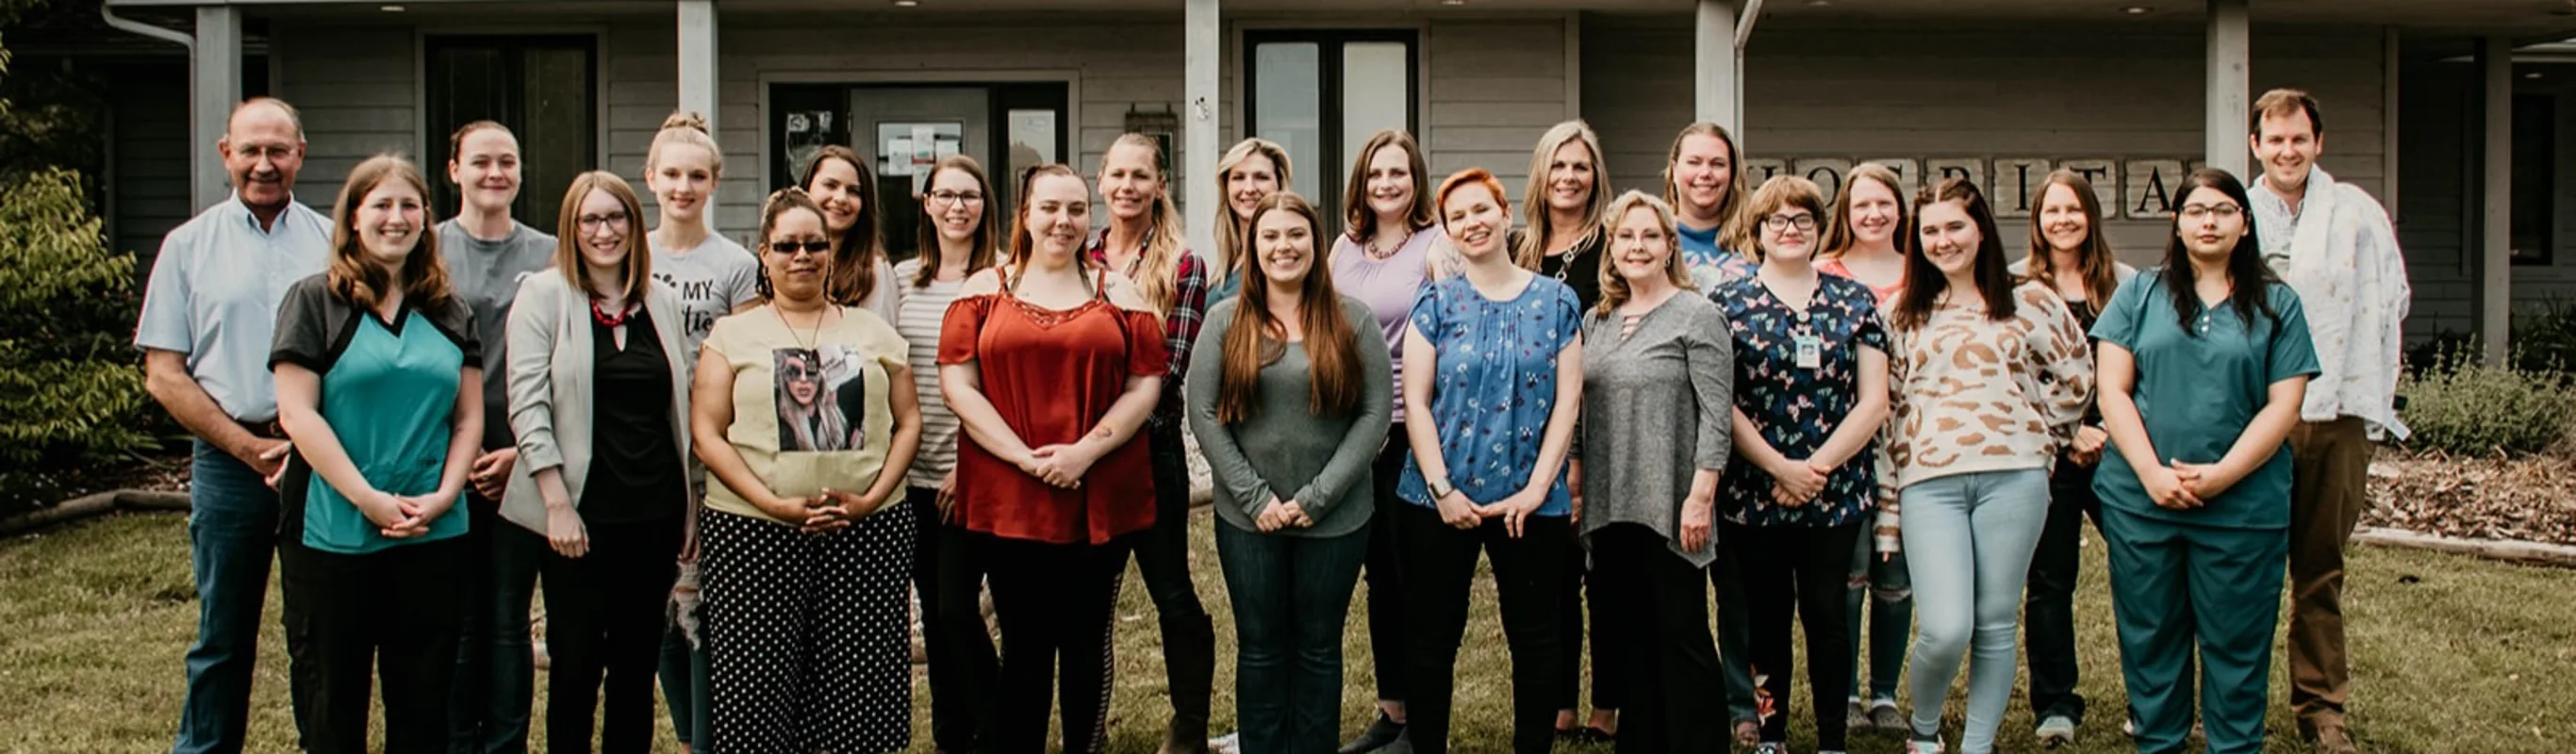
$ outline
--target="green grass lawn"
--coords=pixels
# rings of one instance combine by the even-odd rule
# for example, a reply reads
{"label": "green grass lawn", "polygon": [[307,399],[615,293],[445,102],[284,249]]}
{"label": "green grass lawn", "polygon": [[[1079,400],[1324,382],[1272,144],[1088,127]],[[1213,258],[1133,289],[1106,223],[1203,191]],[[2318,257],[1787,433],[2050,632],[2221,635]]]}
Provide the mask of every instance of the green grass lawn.
{"label": "green grass lawn", "polygon": [[[2576,600],[2568,599],[2571,573],[2435,554],[2368,548],[2353,553],[2348,598],[2358,700],[2351,719],[2357,736],[2372,752],[2559,752],[2576,746]],[[0,752],[139,752],[166,750],[183,690],[181,657],[195,629],[184,519],[172,514],[110,516],[0,543],[0,700]],[[1133,575],[1121,598],[1113,752],[1153,752],[1168,712],[1153,608]],[[1505,752],[1508,738],[1508,664],[1489,581],[1482,581],[1462,655],[1454,748],[1462,752]],[[2093,547],[2079,602],[2085,673],[2082,689],[2097,710],[2070,753],[2127,751],[2117,728],[2121,694],[2099,547]],[[286,699],[286,663],[271,596],[253,704],[252,752],[291,751],[295,737]],[[1204,510],[1192,521],[1199,590],[1219,625],[1221,654],[1215,710],[1220,732],[1232,718],[1230,620]],[[1346,648],[1345,731],[1365,725],[1373,711],[1367,635],[1356,608]],[[2285,704],[2284,665],[2274,665],[2272,733],[2279,751],[2299,751]],[[2003,752],[2038,751],[2025,734],[2033,722],[2018,698],[2003,726]],[[927,751],[927,692],[915,681],[915,751]],[[1899,752],[1895,738],[1857,735],[1853,752]],[[1798,752],[1812,750],[1812,726],[1801,724],[1791,738]],[[1809,718],[1802,683],[1793,711],[1797,719]],[[1962,713],[1955,700],[1949,713],[1951,737]],[[665,723],[661,751],[676,752]]]}

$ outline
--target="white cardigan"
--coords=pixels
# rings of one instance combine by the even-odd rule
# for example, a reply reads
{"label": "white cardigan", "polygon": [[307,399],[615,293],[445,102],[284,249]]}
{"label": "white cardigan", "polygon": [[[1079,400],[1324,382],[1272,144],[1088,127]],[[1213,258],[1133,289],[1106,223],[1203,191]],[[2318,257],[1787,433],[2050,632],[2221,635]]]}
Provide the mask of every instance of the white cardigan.
{"label": "white cardigan", "polygon": [[[500,509],[503,518],[540,535],[547,534],[547,511],[533,476],[536,471],[558,467],[573,504],[579,506],[593,449],[594,344],[588,298],[558,271],[550,269],[524,277],[511,310],[507,335],[509,417],[519,452]],[[686,349],[680,299],[673,288],[653,280],[643,301],[671,367],[673,440],[681,456],[674,463],[686,463],[691,456],[688,401],[696,354]]]}

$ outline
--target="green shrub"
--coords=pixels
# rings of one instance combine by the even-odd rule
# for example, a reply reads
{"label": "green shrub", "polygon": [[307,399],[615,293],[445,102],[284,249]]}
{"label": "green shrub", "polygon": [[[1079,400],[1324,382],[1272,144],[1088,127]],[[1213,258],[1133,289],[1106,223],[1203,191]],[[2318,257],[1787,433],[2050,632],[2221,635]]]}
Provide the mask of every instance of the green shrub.
{"label": "green shrub", "polygon": [[23,491],[34,472],[126,453],[152,442],[139,423],[147,399],[136,355],[125,342],[131,328],[133,257],[105,249],[100,223],[84,203],[77,174],[57,169],[0,177],[0,497]]}
{"label": "green shrub", "polygon": [[2456,351],[2438,356],[2401,380],[2399,389],[2406,401],[2400,417],[2413,432],[2407,446],[2459,455],[2530,455],[2550,450],[2568,436],[2571,418],[2576,418],[2576,390],[2557,372],[2523,368],[2492,368],[2478,364],[2475,359]]}

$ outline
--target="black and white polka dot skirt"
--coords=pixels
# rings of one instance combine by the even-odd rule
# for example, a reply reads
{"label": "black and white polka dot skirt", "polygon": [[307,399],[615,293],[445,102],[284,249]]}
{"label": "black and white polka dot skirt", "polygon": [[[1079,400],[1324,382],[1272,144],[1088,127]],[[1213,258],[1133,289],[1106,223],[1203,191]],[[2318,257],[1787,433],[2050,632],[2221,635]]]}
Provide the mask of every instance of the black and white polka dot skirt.
{"label": "black and white polka dot skirt", "polygon": [[805,753],[860,754],[903,751],[910,745],[911,691],[907,593],[915,524],[908,502],[881,510],[832,535],[807,535],[790,526],[712,510],[702,512],[702,636],[709,660],[711,749],[721,754]]}

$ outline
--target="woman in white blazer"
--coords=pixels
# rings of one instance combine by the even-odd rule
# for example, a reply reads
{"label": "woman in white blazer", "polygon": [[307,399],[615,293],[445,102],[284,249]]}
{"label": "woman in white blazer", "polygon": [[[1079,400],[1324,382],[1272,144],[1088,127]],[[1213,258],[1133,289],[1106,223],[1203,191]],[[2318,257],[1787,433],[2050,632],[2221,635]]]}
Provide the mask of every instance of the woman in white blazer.
{"label": "woman in white blazer", "polygon": [[668,598],[682,554],[693,546],[696,499],[684,461],[690,457],[688,387],[694,356],[686,349],[681,301],[673,289],[652,279],[640,203],[624,179],[597,170],[576,177],[562,202],[554,274],[530,274],[521,285],[508,324],[510,418],[520,455],[502,503],[502,517],[548,540],[540,568],[549,623],[548,747],[553,752],[591,752],[593,722],[605,682],[605,713],[598,715],[603,751],[649,751],[654,730],[652,693]]}

